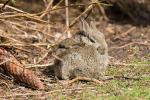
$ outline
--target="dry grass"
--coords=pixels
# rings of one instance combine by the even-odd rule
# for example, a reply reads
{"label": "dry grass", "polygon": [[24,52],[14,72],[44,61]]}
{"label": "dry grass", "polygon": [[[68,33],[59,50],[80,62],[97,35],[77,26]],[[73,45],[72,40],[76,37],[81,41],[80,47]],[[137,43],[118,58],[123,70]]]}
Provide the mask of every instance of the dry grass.
{"label": "dry grass", "polygon": [[[52,1],[48,2],[48,0],[43,0],[45,4],[43,2],[43,7],[41,11],[36,13],[26,12],[18,8],[6,5],[5,9],[0,15],[0,46],[4,47],[9,51],[27,68],[34,70],[45,84],[47,88],[43,91],[37,90],[32,90],[23,86],[14,83],[13,80],[4,74],[0,74],[0,99],[13,99],[17,100],[26,99],[40,100],[53,99],[59,100],[68,99],[90,99],[97,100],[104,99],[110,99],[114,100],[119,99],[150,99],[149,89],[149,85],[150,81],[149,72],[150,59],[150,43],[149,26],[145,27],[141,27],[123,24],[110,23],[102,20],[103,18],[108,20],[109,16],[104,11],[103,6],[109,6],[102,2],[98,2],[98,0],[93,0],[86,2],[81,3],[77,2],[71,5],[63,5],[62,0],[53,6]],[[48,66],[52,64],[54,58],[50,52],[52,47],[56,44],[63,39],[67,37],[67,30],[71,33],[76,32],[79,28],[78,24],[78,20],[84,16],[88,16],[88,19],[92,18],[96,19],[97,23],[96,23],[102,32],[106,33],[107,41],[109,45],[110,49],[111,62],[108,70],[107,75],[113,76],[117,76],[120,78],[115,78],[107,81],[102,84],[98,84],[95,82],[82,82],[78,81],[68,85],[63,85],[66,81],[59,80],[56,78],[46,75],[46,73],[42,73],[44,69]],[[99,9],[103,16],[101,17],[93,15],[92,10],[94,10],[99,16]],[[125,13],[129,15],[132,20],[132,12],[125,9]],[[65,7],[69,7],[69,16],[67,12],[65,16]],[[1,7],[4,4],[0,4]],[[123,5],[120,7],[124,7]],[[64,17],[67,15],[68,17]]]}

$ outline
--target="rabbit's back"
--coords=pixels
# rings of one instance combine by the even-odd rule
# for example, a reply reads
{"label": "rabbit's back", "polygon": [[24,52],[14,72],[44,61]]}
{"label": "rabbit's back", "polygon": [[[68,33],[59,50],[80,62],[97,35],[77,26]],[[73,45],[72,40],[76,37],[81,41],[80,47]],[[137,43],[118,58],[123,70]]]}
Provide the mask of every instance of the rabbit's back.
{"label": "rabbit's back", "polygon": [[82,76],[94,78],[98,78],[102,75],[103,71],[103,67],[100,60],[101,58],[101,57],[98,52],[97,49],[92,46],[83,46],[85,47],[75,48],[69,49],[64,52],[63,55],[59,55],[59,56],[62,60],[63,61],[59,60],[56,60],[57,66],[59,68],[56,68],[55,72],[59,78],[63,79],[67,79],[79,76]]}

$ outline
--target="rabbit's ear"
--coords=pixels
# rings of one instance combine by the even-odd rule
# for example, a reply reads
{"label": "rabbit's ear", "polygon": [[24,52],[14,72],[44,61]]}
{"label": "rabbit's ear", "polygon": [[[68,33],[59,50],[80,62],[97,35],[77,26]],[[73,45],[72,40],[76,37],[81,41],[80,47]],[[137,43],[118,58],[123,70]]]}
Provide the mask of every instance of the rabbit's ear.
{"label": "rabbit's ear", "polygon": [[94,32],[98,31],[94,22],[92,20],[90,23],[90,27]]}
{"label": "rabbit's ear", "polygon": [[95,23],[95,21],[91,21],[90,23],[90,27],[93,33],[94,32],[96,34],[98,34],[102,36],[105,35],[97,29]]}
{"label": "rabbit's ear", "polygon": [[82,27],[81,26],[82,29],[80,30],[84,30],[82,31],[86,32],[90,33],[90,29],[91,29],[88,23],[83,19],[81,19],[81,23]]}

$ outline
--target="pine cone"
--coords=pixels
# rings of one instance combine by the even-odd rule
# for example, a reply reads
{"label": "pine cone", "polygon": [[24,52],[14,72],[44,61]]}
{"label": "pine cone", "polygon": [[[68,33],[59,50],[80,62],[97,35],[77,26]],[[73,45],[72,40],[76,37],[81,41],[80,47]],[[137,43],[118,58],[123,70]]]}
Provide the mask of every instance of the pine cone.
{"label": "pine cone", "polygon": [[0,48],[0,63],[3,63],[0,66],[1,67],[4,69],[7,74],[13,76],[15,80],[18,80],[16,81],[22,82],[28,85],[32,88],[37,89],[44,89],[43,81],[42,83],[39,78],[34,74],[34,72],[28,69],[25,69],[21,63],[11,54],[4,49],[2,48]]}

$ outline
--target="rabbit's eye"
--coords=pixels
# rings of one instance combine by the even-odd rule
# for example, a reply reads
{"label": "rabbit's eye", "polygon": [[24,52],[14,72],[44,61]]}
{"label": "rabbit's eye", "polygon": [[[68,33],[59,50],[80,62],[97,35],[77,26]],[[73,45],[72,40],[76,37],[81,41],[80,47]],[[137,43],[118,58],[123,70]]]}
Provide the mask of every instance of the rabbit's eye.
{"label": "rabbit's eye", "polygon": [[92,38],[90,38],[90,41],[95,43],[95,40]]}
{"label": "rabbit's eye", "polygon": [[96,43],[97,42],[95,37],[91,37],[89,38],[91,42]]}

